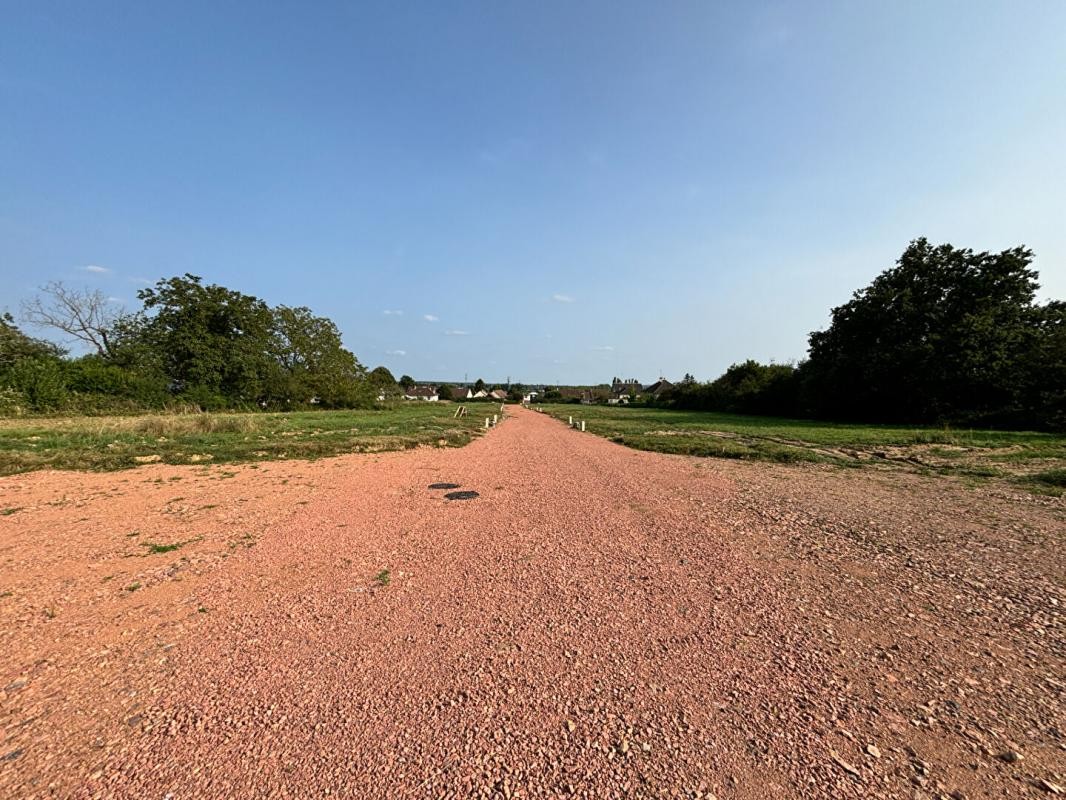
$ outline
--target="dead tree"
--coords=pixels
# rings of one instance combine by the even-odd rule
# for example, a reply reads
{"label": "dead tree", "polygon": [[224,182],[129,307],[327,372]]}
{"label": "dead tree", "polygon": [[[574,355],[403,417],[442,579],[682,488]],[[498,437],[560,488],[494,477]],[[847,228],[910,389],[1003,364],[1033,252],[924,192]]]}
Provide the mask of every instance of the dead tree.
{"label": "dead tree", "polygon": [[94,348],[100,356],[112,356],[111,344],[109,336],[121,314],[121,310],[99,290],[69,288],[59,281],[53,281],[40,288],[38,296],[22,303],[22,316],[27,323],[38,327],[55,329]]}

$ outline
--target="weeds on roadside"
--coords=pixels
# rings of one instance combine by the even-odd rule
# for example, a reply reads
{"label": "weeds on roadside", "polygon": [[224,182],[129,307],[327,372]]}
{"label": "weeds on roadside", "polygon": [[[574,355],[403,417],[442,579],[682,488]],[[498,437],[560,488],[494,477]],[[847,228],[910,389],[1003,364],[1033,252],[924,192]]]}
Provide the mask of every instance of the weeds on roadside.
{"label": "weeds on roadside", "polygon": [[374,579],[377,584],[381,587],[385,587],[389,585],[391,581],[390,571],[388,569],[384,569],[376,575]]}

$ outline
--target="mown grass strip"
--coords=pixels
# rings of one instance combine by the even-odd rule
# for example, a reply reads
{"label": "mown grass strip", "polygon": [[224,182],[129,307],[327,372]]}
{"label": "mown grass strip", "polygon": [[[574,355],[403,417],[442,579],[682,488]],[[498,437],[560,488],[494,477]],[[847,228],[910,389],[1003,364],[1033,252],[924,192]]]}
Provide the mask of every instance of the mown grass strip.
{"label": "mown grass strip", "polygon": [[222,464],[285,459],[312,459],[354,452],[377,452],[422,446],[462,446],[480,433],[474,417],[453,418],[454,405],[446,403],[411,403],[373,410],[318,411],[287,413],[148,415],[129,417],[79,417],[0,420],[0,475],[43,469],[118,470],[151,463],[180,464]]}
{"label": "mown grass strip", "polygon": [[854,466],[869,464],[890,464],[925,471],[983,479],[1019,477],[1039,465],[1045,468],[1023,479],[1027,487],[1039,487],[1044,493],[1060,491],[1066,468],[1066,436],[1022,431],[962,430],[940,427],[848,424],[626,406],[584,406],[568,405],[542,405],[544,411],[563,421],[571,417],[586,421],[588,431],[632,448],[667,453],[733,459],[749,459],[785,463],[810,462]]}

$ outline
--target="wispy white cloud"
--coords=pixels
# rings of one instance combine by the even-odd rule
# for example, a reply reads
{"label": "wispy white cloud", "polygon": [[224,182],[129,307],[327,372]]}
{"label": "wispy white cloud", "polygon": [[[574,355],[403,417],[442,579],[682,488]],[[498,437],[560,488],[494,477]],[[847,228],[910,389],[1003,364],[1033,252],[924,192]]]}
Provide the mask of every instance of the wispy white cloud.
{"label": "wispy white cloud", "polygon": [[390,316],[401,316],[404,312],[400,310],[387,309],[383,311],[383,315]]}
{"label": "wispy white cloud", "polygon": [[141,277],[130,277],[128,280],[132,283],[147,285],[151,285],[152,281],[148,279]]}
{"label": "wispy white cloud", "polygon": [[465,336],[469,335],[469,332],[464,330],[447,330],[443,333],[448,336]]}
{"label": "wispy white cloud", "polygon": [[600,346],[595,346],[591,348],[594,351],[605,352],[609,352],[614,351],[614,347],[610,345],[602,345]]}
{"label": "wispy white cloud", "polygon": [[91,264],[82,268],[84,271],[95,274],[106,274],[111,272],[111,269],[97,265]]}
{"label": "wispy white cloud", "polygon": [[551,295],[551,299],[555,302],[562,303],[574,303],[575,299],[573,296],[565,294],[559,293]]}
{"label": "wispy white cloud", "polygon": [[439,317],[432,314],[424,314],[423,319],[429,322],[435,322],[439,321]]}
{"label": "wispy white cloud", "polygon": [[106,301],[117,304],[121,304],[124,302],[122,298],[115,296],[108,296]]}
{"label": "wispy white cloud", "polygon": [[395,350],[387,350],[385,354],[392,356],[405,356],[407,353],[407,351],[400,349]]}

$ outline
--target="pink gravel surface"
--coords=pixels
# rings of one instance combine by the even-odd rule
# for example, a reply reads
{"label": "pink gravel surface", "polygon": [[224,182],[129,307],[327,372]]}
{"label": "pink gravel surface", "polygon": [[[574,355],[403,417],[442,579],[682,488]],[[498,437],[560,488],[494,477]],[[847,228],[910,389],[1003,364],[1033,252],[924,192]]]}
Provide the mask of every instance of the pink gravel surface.
{"label": "pink gravel surface", "polygon": [[[111,474],[36,473],[0,479],[0,507],[20,509],[0,518],[0,797],[284,797],[1034,797],[1051,796],[1066,783],[1066,741],[1063,734],[1063,501],[905,474],[722,462],[628,450],[529,411],[514,408],[499,428],[466,447],[236,467],[151,467]],[[443,480],[480,493],[474,500],[452,501],[427,486]],[[182,546],[153,553],[148,544]]]}

